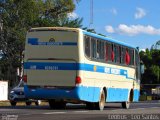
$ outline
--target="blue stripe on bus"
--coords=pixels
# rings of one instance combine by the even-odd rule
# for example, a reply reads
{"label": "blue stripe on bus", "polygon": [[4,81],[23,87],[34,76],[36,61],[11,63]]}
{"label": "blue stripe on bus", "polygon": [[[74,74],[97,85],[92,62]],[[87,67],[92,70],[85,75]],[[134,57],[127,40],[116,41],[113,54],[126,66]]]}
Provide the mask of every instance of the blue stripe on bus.
{"label": "blue stripe on bus", "polygon": [[27,62],[25,63],[24,64],[24,69],[40,70],[77,70],[77,64],[75,63],[55,63],[41,62]]}
{"label": "blue stripe on bus", "polygon": [[77,42],[39,42],[39,39],[37,38],[28,38],[28,44],[35,45],[46,45],[59,46],[76,46],[77,44]]}
{"label": "blue stripe on bus", "polygon": [[127,70],[114,68],[101,66],[89,64],[79,64],[80,67],[78,68],[81,70],[89,71],[102,73],[113,74],[118,75],[122,75],[127,77]]}
{"label": "blue stripe on bus", "polygon": [[107,100],[105,101],[110,102],[116,101],[115,102],[118,100],[119,101],[128,101],[129,89],[125,88],[108,88],[107,91]]}
{"label": "blue stripe on bus", "polygon": [[[26,97],[30,98],[39,99],[75,99],[84,101],[93,102],[97,102],[99,101],[100,91],[101,90],[100,87],[92,87],[82,86],[78,86],[72,89],[56,89],[38,88],[35,89],[33,88],[30,89],[26,84],[24,87],[24,90]],[[129,89],[117,88],[107,88],[107,91],[106,102],[119,102],[128,101]],[[132,95],[134,95],[133,98],[134,98],[133,101],[138,101],[139,95],[139,90],[135,88],[134,93],[136,92],[137,93]]]}
{"label": "blue stripe on bus", "polygon": [[136,47],[132,46],[128,44],[114,39],[107,37],[106,37],[96,34],[90,32],[84,31],[83,30],[83,34],[94,37],[98,39],[99,39],[111,42],[115,43],[129,47],[137,50]]}
{"label": "blue stripe on bus", "polygon": [[53,62],[55,63],[51,62],[53,63],[45,62],[25,62],[24,65],[24,69],[39,70],[81,70],[93,72],[103,73],[110,74],[125,76],[128,79],[135,79],[133,78],[128,77],[128,73],[127,70],[123,69],[114,68],[101,66],[89,64],[81,63],[65,63]]}
{"label": "blue stripe on bus", "polygon": [[[93,102],[98,102],[100,93],[100,88],[98,87],[91,87],[79,86],[72,89],[53,89],[41,88],[31,89],[27,87],[29,86],[25,85],[24,88],[24,90],[26,97],[30,98],[41,99],[74,99]],[[93,94],[94,93],[96,94]]]}
{"label": "blue stripe on bus", "polygon": [[133,94],[134,96],[133,97],[133,101],[139,101],[140,91],[137,89],[135,89]]}

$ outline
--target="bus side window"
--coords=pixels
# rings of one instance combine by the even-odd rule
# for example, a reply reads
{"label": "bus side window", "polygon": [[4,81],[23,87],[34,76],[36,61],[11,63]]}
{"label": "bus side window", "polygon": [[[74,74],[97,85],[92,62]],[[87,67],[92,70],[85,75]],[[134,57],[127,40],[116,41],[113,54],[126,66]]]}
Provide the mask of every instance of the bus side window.
{"label": "bus side window", "polygon": [[97,59],[104,60],[104,42],[100,40],[97,40]]}
{"label": "bus side window", "polygon": [[130,65],[134,65],[134,50],[132,48],[130,51],[130,57],[131,57],[130,61]]}
{"label": "bus side window", "polygon": [[101,48],[100,44],[101,46],[100,42],[101,44],[100,40],[97,40],[97,45],[96,58],[99,59],[100,59],[100,54],[101,50],[100,46]]}
{"label": "bus side window", "polygon": [[86,56],[90,58],[90,37],[85,36],[85,54],[88,55]]}
{"label": "bus side window", "polygon": [[121,65],[122,61],[122,48],[123,47],[119,46],[119,62]]}
{"label": "bus side window", "polygon": [[100,59],[103,60],[104,60],[104,52],[105,54],[104,47],[104,43],[105,42],[101,41],[100,48]]}
{"label": "bus side window", "polygon": [[107,41],[105,45],[106,47],[105,52],[106,50],[106,58],[105,56],[106,62],[108,61],[111,61],[112,60],[111,57],[112,47],[110,43],[108,42]]}
{"label": "bus side window", "polygon": [[108,55],[109,51],[108,53],[109,49],[109,45],[106,41],[105,48],[105,61],[107,62],[109,59],[109,53]]}
{"label": "bus side window", "polygon": [[111,56],[111,60],[113,63],[115,58],[114,49],[114,44],[112,44]]}
{"label": "bus side window", "polygon": [[128,49],[128,53],[130,58],[129,65],[134,65],[134,50],[132,49]]}
{"label": "bus side window", "polygon": [[128,66],[130,62],[130,56],[127,48],[126,51],[125,58],[125,62]]}
{"label": "bus side window", "polygon": [[121,63],[124,64],[125,64],[125,48],[123,47],[121,47]]}
{"label": "bus side window", "polygon": [[96,39],[92,38],[91,39],[91,57],[94,59],[96,59],[97,55],[96,54],[97,49],[96,51],[97,48],[96,47]]}
{"label": "bus side window", "polygon": [[116,64],[117,60],[117,46],[118,45],[114,44],[114,61]]}
{"label": "bus side window", "polygon": [[120,63],[120,52],[119,45],[116,45],[115,48],[115,61],[116,63]]}

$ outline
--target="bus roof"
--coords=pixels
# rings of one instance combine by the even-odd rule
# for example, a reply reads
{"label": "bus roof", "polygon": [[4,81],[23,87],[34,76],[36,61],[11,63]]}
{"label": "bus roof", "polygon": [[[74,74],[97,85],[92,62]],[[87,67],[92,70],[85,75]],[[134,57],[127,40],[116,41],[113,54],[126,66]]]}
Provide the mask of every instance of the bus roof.
{"label": "bus roof", "polygon": [[135,49],[137,49],[137,48],[133,46],[123,42],[116,40],[112,38],[99,35],[94,33],[88,32],[83,30],[83,32],[86,36],[87,35],[97,38],[105,40],[111,42],[116,43],[120,45],[121,45]]}
{"label": "bus roof", "polygon": [[54,30],[52,31],[56,30],[60,30],[64,31],[62,30],[67,31],[65,30],[70,31],[77,32],[82,31],[83,33],[83,34],[97,38],[111,42],[116,43],[120,45],[121,45],[132,48],[137,50],[137,48],[133,46],[128,44],[114,39],[109,37],[105,37],[94,33],[88,32],[79,28],[75,28],[63,27],[38,27],[36,28],[32,28],[28,31],[30,32],[35,31],[50,31]]}
{"label": "bus roof", "polygon": [[54,31],[56,30],[59,31],[57,30],[62,31],[70,31],[77,32],[81,29],[77,28],[74,28],[64,27],[39,27],[35,28],[31,28],[29,31],[29,32],[36,31]]}

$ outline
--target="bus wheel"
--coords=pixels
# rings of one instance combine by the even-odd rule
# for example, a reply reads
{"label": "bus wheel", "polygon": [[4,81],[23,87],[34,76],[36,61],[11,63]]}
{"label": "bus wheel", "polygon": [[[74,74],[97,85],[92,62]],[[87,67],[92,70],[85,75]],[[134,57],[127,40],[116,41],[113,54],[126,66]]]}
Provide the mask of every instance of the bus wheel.
{"label": "bus wheel", "polygon": [[49,101],[49,105],[51,109],[54,109],[55,104],[55,100],[49,100],[48,103]]}
{"label": "bus wheel", "polygon": [[124,102],[122,102],[122,108],[129,109],[130,105],[130,102],[128,101]]}
{"label": "bus wheel", "polygon": [[55,105],[56,109],[65,109],[66,107],[66,102],[62,101],[58,101],[57,103],[56,101],[56,107]]}
{"label": "bus wheel", "polygon": [[49,105],[51,109],[65,109],[66,107],[66,102],[62,101],[49,100]]}
{"label": "bus wheel", "polygon": [[41,104],[41,100],[37,100],[35,103],[36,106],[39,106]]}
{"label": "bus wheel", "polygon": [[86,103],[86,108],[90,110],[94,110],[95,108],[95,103],[89,102]]}
{"label": "bus wheel", "polygon": [[30,106],[32,102],[28,101],[26,103],[27,106]]}
{"label": "bus wheel", "polygon": [[12,101],[10,101],[11,106],[16,106],[16,103],[18,102]]}
{"label": "bus wheel", "polygon": [[103,90],[100,96],[100,98],[99,102],[95,103],[95,108],[98,110],[103,110],[105,105],[105,95],[104,90]]}

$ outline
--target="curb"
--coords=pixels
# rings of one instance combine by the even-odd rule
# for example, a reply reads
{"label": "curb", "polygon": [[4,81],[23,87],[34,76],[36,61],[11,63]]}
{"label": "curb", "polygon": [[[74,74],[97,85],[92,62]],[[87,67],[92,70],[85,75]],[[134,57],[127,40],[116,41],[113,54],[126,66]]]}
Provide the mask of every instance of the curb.
{"label": "curb", "polygon": [[160,100],[146,100],[148,101],[144,101],[132,102],[135,103],[160,103]]}

